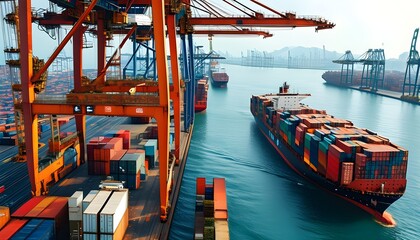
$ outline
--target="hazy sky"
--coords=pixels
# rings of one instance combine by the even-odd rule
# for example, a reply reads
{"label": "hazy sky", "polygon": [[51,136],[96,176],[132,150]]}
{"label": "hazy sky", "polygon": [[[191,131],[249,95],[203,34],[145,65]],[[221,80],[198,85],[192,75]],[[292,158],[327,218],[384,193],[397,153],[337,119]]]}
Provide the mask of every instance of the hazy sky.
{"label": "hazy sky", "polygon": [[[290,29],[268,30],[275,35],[266,39],[254,36],[214,36],[213,41],[213,49],[224,52],[228,51],[233,55],[240,56],[242,51],[245,55],[247,50],[256,50],[269,52],[286,47],[300,46],[325,48],[328,50],[343,53],[347,50],[351,50],[355,54],[361,54],[371,48],[384,48],[386,58],[397,58],[400,54],[409,50],[414,29],[420,26],[420,0],[402,0],[398,1],[362,0],[345,1],[339,0],[287,0],[283,1],[273,0],[259,0],[274,9],[281,12],[293,12],[300,16],[320,16],[336,24],[333,29],[323,30],[316,32],[314,27],[310,27]],[[42,58],[46,58],[50,56],[53,50],[58,44],[57,40],[53,41],[43,33],[38,31],[35,23],[33,27],[34,41],[34,54]],[[94,49],[84,50],[84,67],[96,67],[96,59],[91,56],[97,55]],[[194,41],[196,45],[203,45],[208,51],[208,41],[207,36],[200,37],[196,34]],[[32,4],[45,7],[49,1],[32,0]],[[242,0],[241,2],[256,9],[260,9],[257,5],[253,4],[248,0]],[[66,55],[71,56],[71,47],[66,47]],[[225,4],[220,4],[227,12],[229,7]],[[116,36],[115,39],[121,41],[123,37]],[[0,60],[4,63],[4,57],[2,53]],[[221,2],[221,0],[207,0],[214,2]],[[268,14],[273,14],[267,10],[263,11]],[[0,48],[4,48],[1,43]],[[128,49],[131,49],[130,43]]]}
{"label": "hazy sky", "polygon": [[[401,53],[409,50],[414,29],[420,26],[420,0],[383,1],[385,0],[354,0],[350,1],[336,0],[287,0],[283,1],[269,0],[258,0],[281,12],[295,12],[298,16],[311,15],[321,16],[337,25],[332,29],[315,32],[313,27],[309,28],[296,28],[292,30],[271,30],[274,36],[270,38],[254,37],[240,38],[214,37],[213,46],[215,50],[228,51],[238,55],[246,49],[256,49],[262,51],[270,51],[288,46],[323,47],[324,44],[327,50],[342,52],[348,50],[360,54],[371,48],[381,48],[385,49],[386,58],[397,58]],[[198,42],[207,43],[207,38],[196,38]],[[242,2],[250,2],[246,0]]]}

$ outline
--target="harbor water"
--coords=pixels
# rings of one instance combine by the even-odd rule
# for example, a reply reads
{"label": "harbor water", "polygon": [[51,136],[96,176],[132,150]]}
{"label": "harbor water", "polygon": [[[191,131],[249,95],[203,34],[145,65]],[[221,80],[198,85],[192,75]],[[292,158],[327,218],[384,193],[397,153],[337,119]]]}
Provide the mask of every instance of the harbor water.
{"label": "harbor water", "polygon": [[[209,88],[207,111],[196,114],[194,130],[178,203],[176,209],[169,239],[192,239],[194,230],[195,188],[195,178],[205,176],[209,182],[214,176],[226,178],[230,235],[231,239],[362,239],[420,239],[420,233],[418,224],[420,217],[420,153],[420,108],[416,105],[389,98],[324,84],[321,70],[305,70],[270,68],[255,68],[230,65],[223,65],[231,78],[226,89]],[[323,109],[333,116],[350,120],[356,126],[374,131],[409,150],[409,157],[407,178],[408,182],[405,195],[387,209],[398,223],[395,227],[385,227],[376,222],[372,216],[348,202],[313,185],[299,176],[288,167],[258,129],[249,108],[251,95],[277,92],[285,80],[289,83],[291,92],[308,93],[313,95],[302,102],[316,109]]]}

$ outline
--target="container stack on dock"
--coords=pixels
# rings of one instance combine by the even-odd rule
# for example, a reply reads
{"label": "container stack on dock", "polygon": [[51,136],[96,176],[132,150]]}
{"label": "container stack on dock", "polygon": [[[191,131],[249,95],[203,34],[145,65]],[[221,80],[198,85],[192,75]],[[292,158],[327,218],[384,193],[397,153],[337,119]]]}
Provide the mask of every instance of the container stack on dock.
{"label": "container stack on dock", "polygon": [[83,212],[83,239],[122,239],[128,226],[128,190],[119,190],[117,191],[101,191],[97,192],[93,199],[88,201],[90,201]]}
{"label": "container stack on dock", "polygon": [[61,95],[69,93],[74,87],[74,83],[72,80],[72,73],[67,71],[64,71],[60,70],[62,71],[49,72],[48,79],[48,83],[45,90],[46,94],[53,95]]}
{"label": "container stack on dock", "polygon": [[67,198],[63,197],[34,197],[24,204],[16,211],[12,214],[12,218],[4,228],[0,232],[0,239],[7,239],[11,238],[20,239],[67,239],[69,235],[69,216]]}
{"label": "container stack on dock", "polygon": [[206,184],[206,178],[196,178],[196,195],[194,239],[229,239],[228,217],[227,206],[226,188],[225,179],[221,178],[214,178],[212,184]]}
{"label": "container stack on dock", "polygon": [[62,239],[109,239],[118,240],[123,239],[126,230],[128,226],[128,189],[111,190],[92,190],[83,200],[83,191],[76,191],[70,198],[62,197],[34,197],[24,204],[10,216],[7,208],[0,206],[0,239],[43,239],[47,240]]}
{"label": "container stack on dock", "polygon": [[157,141],[151,140],[149,144],[150,146],[154,147],[154,151],[147,147],[146,150],[138,149],[129,149],[130,145],[130,132],[127,130],[121,130],[108,133],[104,136],[92,138],[87,145],[88,165],[88,171],[89,175],[108,175],[112,176],[114,180],[123,181],[126,188],[133,189],[138,189],[140,186],[140,182],[147,180],[148,169],[145,167],[149,165],[146,159],[146,155],[149,158],[152,164],[152,169],[155,165],[156,159],[156,149]]}
{"label": "container stack on dock", "polygon": [[13,146],[17,144],[17,140],[16,133],[17,135],[16,129],[16,125],[13,123],[10,123],[6,124],[0,124],[0,145],[4,145]]}
{"label": "container stack on dock", "polygon": [[0,105],[0,124],[4,124],[13,123],[14,121],[14,105],[13,101],[11,84],[9,76],[10,76],[9,67],[4,65],[0,67],[0,94],[1,98]]}
{"label": "container stack on dock", "polygon": [[144,139],[139,143],[139,147],[145,151],[145,156],[146,160],[148,163],[148,168],[149,170],[154,168],[157,167],[158,163],[157,150],[157,145],[158,141],[155,139]]}

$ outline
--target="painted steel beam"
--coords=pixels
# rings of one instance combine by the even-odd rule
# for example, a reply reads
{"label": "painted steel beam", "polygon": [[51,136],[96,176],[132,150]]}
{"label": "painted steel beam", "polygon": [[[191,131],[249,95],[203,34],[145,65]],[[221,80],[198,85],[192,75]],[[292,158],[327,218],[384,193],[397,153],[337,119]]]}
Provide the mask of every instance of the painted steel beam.
{"label": "painted steel beam", "polygon": [[38,170],[38,116],[32,112],[32,104],[35,98],[34,86],[31,81],[33,74],[33,67],[32,63],[33,59],[32,36],[32,21],[31,0],[18,0],[19,9],[18,14],[20,20],[19,25],[20,32],[25,33],[20,35],[20,47],[21,51],[20,58],[21,67],[20,68],[21,74],[22,96],[22,104],[24,125],[26,156],[29,178],[30,178],[32,195],[39,196],[41,193],[41,188]]}
{"label": "painted steel beam", "polygon": [[58,46],[42,68],[32,76],[31,80],[32,82],[37,81],[44,72],[45,72],[68,42],[72,37],[77,30],[77,29],[81,27],[84,21],[93,9],[95,6],[98,0],[92,0],[89,6],[88,7],[78,20],[73,27]]}
{"label": "painted steel beam", "polygon": [[263,36],[264,38],[271,37],[274,35],[266,31],[257,31],[245,29],[241,29],[243,30],[194,30],[193,34],[198,35],[196,34],[203,35],[254,35]]}
{"label": "painted steel beam", "polygon": [[177,163],[179,163],[180,153],[180,136],[181,132],[180,128],[181,124],[181,119],[180,84],[179,67],[177,47],[176,36],[176,15],[170,15],[166,17],[167,19],[167,27],[168,31],[171,61],[172,79],[173,83],[172,85],[174,89],[173,94],[171,94],[171,98],[173,103],[174,111],[174,119],[175,141],[175,156]]}
{"label": "painted steel beam", "polygon": [[[83,63],[83,50],[84,32],[86,31],[87,27],[82,26],[76,30],[73,36],[73,55],[74,59],[73,64],[74,72],[73,70],[74,82],[74,91],[79,93],[82,88]],[[80,150],[79,154],[81,163],[84,163],[86,159],[86,150],[85,146],[86,140],[86,117],[81,115],[75,116],[76,130],[77,130],[80,144]]]}
{"label": "painted steel beam", "polygon": [[253,18],[228,17],[222,18],[200,17],[194,17],[189,19],[189,23],[194,26],[200,26],[198,25],[207,26],[220,26],[224,25],[231,26],[237,26],[260,27],[292,27],[290,28],[299,27],[317,27],[321,29],[333,28],[336,25],[323,19],[309,19],[297,18],[293,19],[285,18],[265,18],[261,19]]}
{"label": "painted steel beam", "polygon": [[159,162],[160,199],[161,221],[166,221],[167,219],[169,194],[167,189],[168,179],[169,149],[169,124],[170,120],[169,111],[169,88],[168,71],[166,47],[165,14],[164,1],[160,0],[152,0],[153,27],[156,55],[156,63],[158,72],[159,94],[161,110],[156,118],[158,126]]}

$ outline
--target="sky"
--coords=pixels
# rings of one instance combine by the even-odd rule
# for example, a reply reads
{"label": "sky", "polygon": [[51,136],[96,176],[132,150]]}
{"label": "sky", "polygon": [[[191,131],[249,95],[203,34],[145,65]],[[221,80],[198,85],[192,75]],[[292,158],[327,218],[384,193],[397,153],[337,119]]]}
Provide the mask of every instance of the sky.
{"label": "sky", "polygon": [[[213,49],[219,52],[228,52],[234,56],[241,56],[241,52],[246,54],[247,50],[254,50],[271,52],[286,47],[292,47],[296,46],[324,48],[327,50],[342,53],[350,49],[354,55],[360,55],[369,49],[384,48],[386,58],[398,58],[401,53],[409,51],[414,29],[420,27],[420,0],[385,1],[377,0],[354,0],[350,1],[336,0],[285,0],[281,1],[275,0],[258,0],[279,12],[294,12],[298,16],[320,16],[336,24],[334,28],[315,32],[315,27],[310,27],[290,29],[268,29],[275,36],[264,39],[262,37],[242,35],[238,36],[213,36]],[[45,33],[38,31],[37,26],[33,23],[34,55],[44,58],[48,58],[58,44],[58,40],[51,40]],[[84,67],[96,67],[95,48],[84,51],[85,60]],[[194,41],[195,45],[202,45],[206,51],[209,45],[207,36],[194,35]],[[234,13],[229,7],[220,0],[206,0],[215,3],[226,11]],[[32,5],[46,8],[48,1],[32,0]],[[242,0],[241,2],[257,10],[262,9],[248,0]],[[71,56],[72,51],[71,44],[65,48],[66,56]],[[0,64],[4,64],[4,58],[3,53],[0,57]],[[115,37],[115,41],[120,41],[124,37]],[[267,14],[273,14],[267,10],[262,10]],[[94,47],[96,47],[95,39],[93,39]],[[131,45],[125,49],[132,49]],[[4,47],[1,41],[0,48]],[[108,55],[111,55],[111,48]]]}
{"label": "sky", "polygon": [[[271,0],[258,0],[280,12],[294,12],[298,16],[320,16],[336,24],[333,29],[323,30],[316,32],[313,27],[278,30],[269,31],[275,36],[265,39],[258,37],[248,37],[244,38],[219,36],[213,37],[213,49],[223,52],[227,51],[239,56],[244,49],[254,49],[268,52],[285,47],[296,46],[327,48],[325,49],[344,53],[347,49],[355,53],[362,54],[369,49],[384,48],[386,58],[397,58],[401,53],[409,51],[414,29],[420,27],[420,0],[412,0],[387,1],[381,0],[354,0],[350,1],[336,0],[285,0],[281,1]],[[204,38],[196,38],[198,42],[205,44],[208,40]],[[271,12],[265,11],[268,15]],[[246,0],[242,2],[250,2]]]}

